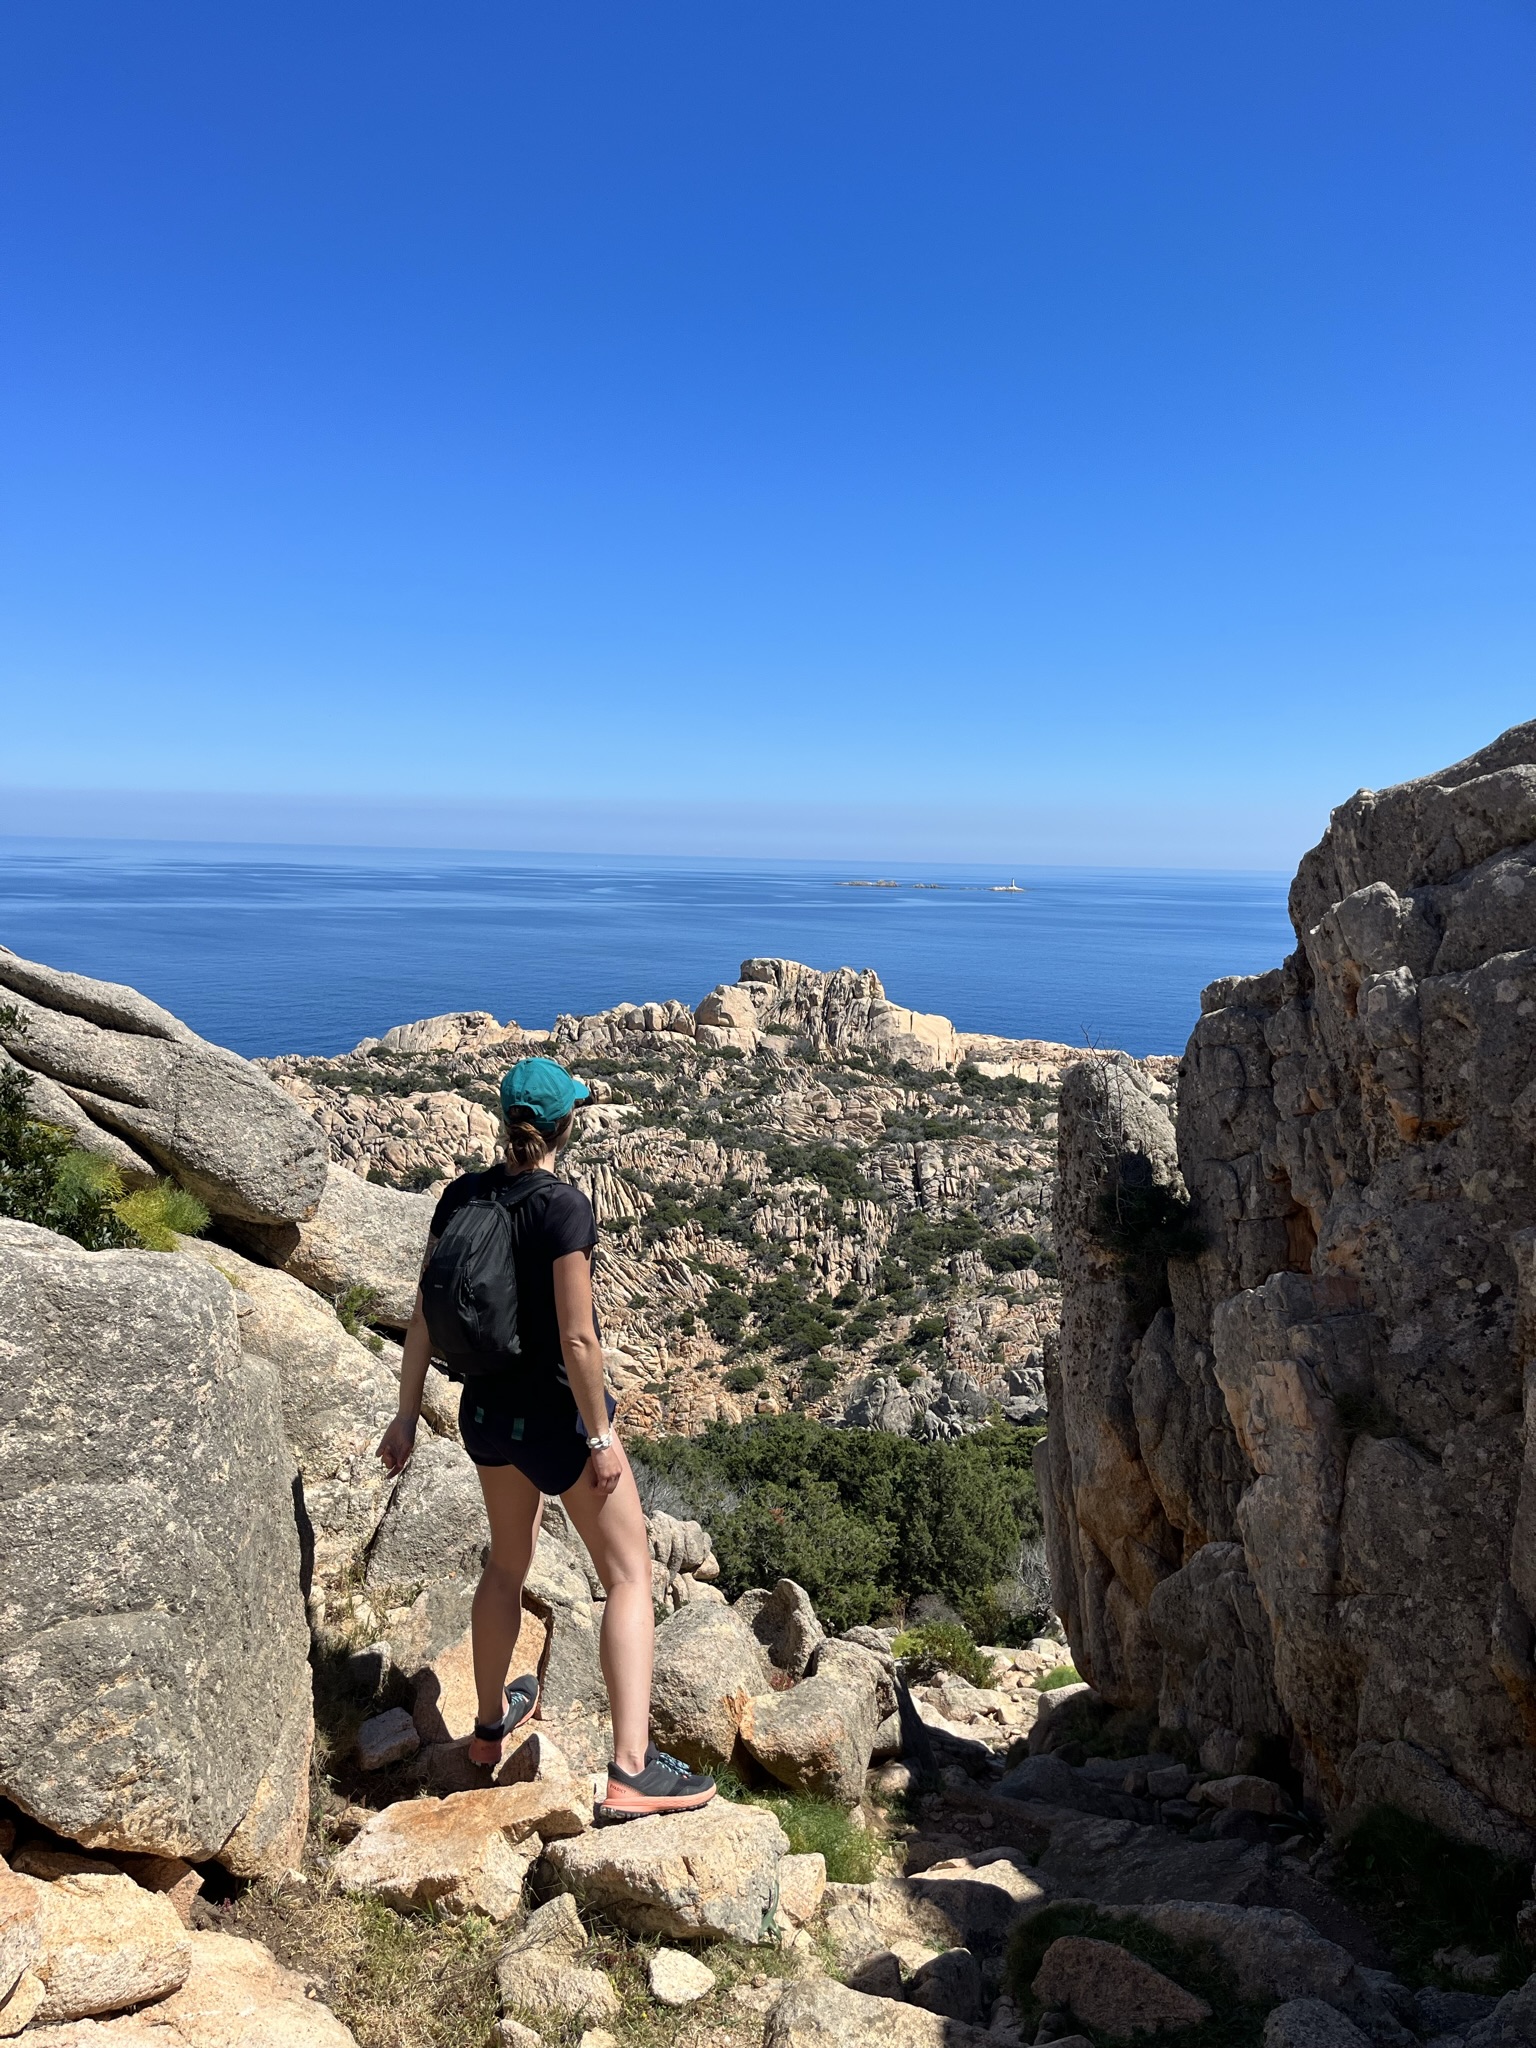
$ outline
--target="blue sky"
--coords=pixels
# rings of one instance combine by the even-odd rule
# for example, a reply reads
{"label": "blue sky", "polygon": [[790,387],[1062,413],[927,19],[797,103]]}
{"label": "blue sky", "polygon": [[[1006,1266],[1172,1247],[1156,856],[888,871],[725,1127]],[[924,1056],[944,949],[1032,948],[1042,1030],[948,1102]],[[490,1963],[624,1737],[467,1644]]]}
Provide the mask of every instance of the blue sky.
{"label": "blue sky", "polygon": [[0,257],[12,290],[0,337],[0,831],[106,831],[577,849],[1289,866],[1349,791],[1432,770],[1535,711],[1536,7],[1532,0],[927,4],[392,4],[51,4],[8,13],[0,69]]}

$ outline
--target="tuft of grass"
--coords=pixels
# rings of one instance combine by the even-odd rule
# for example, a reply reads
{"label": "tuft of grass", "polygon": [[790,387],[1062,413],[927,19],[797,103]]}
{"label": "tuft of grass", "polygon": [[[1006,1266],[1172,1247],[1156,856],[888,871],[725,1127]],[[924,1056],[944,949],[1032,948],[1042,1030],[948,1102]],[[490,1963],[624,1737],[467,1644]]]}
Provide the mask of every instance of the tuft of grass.
{"label": "tuft of grass", "polygon": [[943,1669],[978,1687],[985,1688],[994,1685],[996,1672],[993,1660],[983,1655],[969,1629],[959,1622],[933,1621],[899,1634],[892,1645],[893,1655],[905,1662],[909,1676],[918,1680],[930,1679]]}
{"label": "tuft of grass", "polygon": [[1400,1973],[1411,1981],[1461,1989],[1432,1964],[1435,1951],[1464,1945],[1478,1955],[1498,1954],[1503,1965],[1498,1990],[1513,1989],[1525,1980],[1530,1965],[1516,1937],[1515,1916],[1531,1894],[1529,1866],[1505,1861],[1392,1807],[1370,1808],[1343,1836],[1333,1860],[1332,1882],[1378,1932]]}
{"label": "tuft of grass", "polygon": [[[1046,1951],[1056,1939],[1075,1935],[1109,1942],[1127,1951],[1207,2002],[1212,2017],[1196,2026],[1173,2031],[1169,2037],[1181,2048],[1259,2048],[1267,2006],[1241,2000],[1232,1973],[1209,1945],[1177,1942],[1139,1920],[1112,1918],[1087,1903],[1064,1903],[1047,1907],[1018,1927],[1009,1943],[1004,1964],[1004,1986],[1019,2008],[1026,2036],[1032,2034],[1044,2010],[1031,1988]],[[1089,2027],[1080,2028],[1093,2041],[1100,2039]]]}
{"label": "tuft of grass", "polygon": [[209,1211],[194,1195],[171,1180],[163,1179],[148,1187],[136,1190],[116,1203],[115,1213],[134,1235],[143,1248],[158,1251],[174,1251],[179,1237],[200,1235],[209,1225]]}
{"label": "tuft of grass", "polygon": [[1069,1662],[1058,1666],[1036,1678],[1033,1685],[1038,1692],[1046,1693],[1081,1682],[1080,1675],[1073,1664]]}
{"label": "tuft of grass", "polygon": [[375,1900],[312,1881],[304,1887],[255,1884],[225,1908],[220,1920],[232,1932],[264,1941],[283,1964],[319,1981],[320,1995],[354,2034],[360,2048],[485,2048],[499,2011],[493,1961],[501,1940],[492,1923],[474,1914],[458,1920],[429,1915],[400,1915]]}
{"label": "tuft of grass", "polygon": [[868,1883],[873,1877],[879,1862],[879,1843],[870,1833],[855,1827],[847,1810],[832,1801],[801,1793],[750,1788],[728,1772],[716,1773],[721,1795],[735,1802],[763,1807],[775,1814],[787,1836],[792,1854],[820,1853],[825,1858],[828,1881],[842,1883]]}

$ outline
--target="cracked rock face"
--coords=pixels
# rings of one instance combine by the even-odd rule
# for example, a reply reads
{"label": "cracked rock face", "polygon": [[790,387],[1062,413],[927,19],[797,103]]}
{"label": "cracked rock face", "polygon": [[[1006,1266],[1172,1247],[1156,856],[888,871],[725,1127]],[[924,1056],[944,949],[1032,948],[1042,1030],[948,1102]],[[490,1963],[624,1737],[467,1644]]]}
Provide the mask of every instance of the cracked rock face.
{"label": "cracked rock face", "polygon": [[[1172,1104],[1132,1061],[1074,1071],[1062,1093],[1059,1229],[1064,1292],[1061,1344],[1051,1364],[1052,1435],[1040,1459],[1054,1577],[1078,1665],[1116,1703],[1143,1705],[1231,1755],[1268,1739],[1287,1745],[1329,1811],[1387,1801],[1500,1852],[1529,1856],[1536,1837],[1536,1447],[1524,1426],[1536,1384],[1536,723],[1423,781],[1351,798],[1301,865],[1289,899],[1298,948],[1280,968],[1206,989]],[[1188,1196],[1202,1248],[1168,1260],[1161,1306],[1104,1236],[1103,1195],[1128,1181]]]}
{"label": "cracked rock face", "polygon": [[43,1230],[0,1224],[0,1555],[8,1561],[0,1610],[0,1791],[44,1825],[87,1846],[220,1861],[244,1875],[284,1871],[296,1862],[307,1816],[312,1716],[292,1477],[275,1374],[240,1353],[234,1290],[222,1275],[190,1259],[149,1252],[87,1252]]}
{"label": "cracked rock face", "polygon": [[168,1172],[199,1197],[215,1215],[255,1224],[293,1223],[313,1213],[326,1185],[324,1140],[310,1119],[258,1067],[194,1035],[179,1019],[129,988],[43,966],[0,951],[0,1044],[15,1061],[42,1079],[38,1110],[65,1123],[81,1143],[110,1157],[131,1180]]}

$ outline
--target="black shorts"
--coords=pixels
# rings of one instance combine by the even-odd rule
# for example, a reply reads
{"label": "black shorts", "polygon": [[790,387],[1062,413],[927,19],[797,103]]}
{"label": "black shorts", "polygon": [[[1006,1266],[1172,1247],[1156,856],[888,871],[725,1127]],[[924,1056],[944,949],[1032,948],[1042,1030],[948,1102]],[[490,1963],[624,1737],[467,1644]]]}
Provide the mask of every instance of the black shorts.
{"label": "black shorts", "polygon": [[[477,1466],[496,1467],[515,1466],[543,1495],[556,1496],[568,1491],[580,1479],[590,1455],[585,1440],[588,1431],[572,1401],[519,1414],[514,1396],[471,1379],[463,1384],[459,1412],[460,1433],[468,1455]],[[613,1396],[605,1396],[609,1423],[617,1410]]]}

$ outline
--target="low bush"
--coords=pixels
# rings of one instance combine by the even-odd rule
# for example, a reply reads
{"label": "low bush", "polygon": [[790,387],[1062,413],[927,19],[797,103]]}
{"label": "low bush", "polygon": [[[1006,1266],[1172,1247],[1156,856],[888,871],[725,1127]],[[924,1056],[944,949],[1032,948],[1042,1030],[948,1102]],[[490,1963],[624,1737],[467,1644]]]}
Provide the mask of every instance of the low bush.
{"label": "low bush", "polygon": [[381,1299],[378,1290],[364,1283],[356,1283],[341,1294],[335,1303],[338,1320],[347,1333],[363,1342],[376,1353],[383,1350],[382,1340],[368,1325],[380,1304]]}
{"label": "low bush", "polygon": [[806,1587],[826,1625],[836,1630],[906,1611],[922,1595],[940,1595],[963,1612],[965,1601],[990,1591],[1015,1570],[1025,1541],[1039,1536],[1040,1518],[1030,1459],[1040,1432],[993,1424],[957,1441],[930,1443],[884,1433],[840,1429],[792,1414],[712,1424],[697,1438],[660,1438],[640,1448],[645,1465],[693,1501],[710,1532],[722,1567],[721,1588],[730,1596],[787,1575]]}
{"label": "low bush", "polygon": [[[88,1250],[131,1249],[174,1250],[177,1235],[198,1235],[210,1221],[204,1205],[174,1182],[165,1179],[126,1195],[118,1169],[109,1161],[76,1145],[70,1134],[31,1116],[31,1078],[21,1067],[9,1063],[0,1068],[0,1214],[64,1235]],[[16,1012],[0,1011],[0,1022],[16,1030]]]}
{"label": "low bush", "polygon": [[985,1240],[980,1247],[983,1260],[995,1272],[1023,1270],[1031,1265],[1041,1251],[1038,1241],[1028,1232],[991,1237]]}
{"label": "low bush", "polygon": [[945,1670],[980,1688],[990,1687],[995,1682],[996,1672],[993,1660],[983,1655],[969,1629],[958,1623],[930,1622],[898,1635],[892,1645],[893,1655],[904,1662],[909,1676],[922,1682]]}
{"label": "low bush", "polygon": [[1498,1954],[1502,1965],[1498,1989],[1512,1989],[1525,1980],[1530,1964],[1516,1937],[1515,1917],[1530,1895],[1529,1863],[1508,1862],[1396,1809],[1382,1805],[1367,1811],[1342,1839],[1333,1861],[1332,1883],[1376,1929],[1401,1974],[1413,1981],[1457,1988],[1432,1962],[1437,1950],[1466,1946],[1478,1955]]}
{"label": "low bush", "polygon": [[726,1390],[735,1393],[750,1392],[762,1384],[766,1378],[766,1368],[756,1364],[745,1364],[732,1369],[725,1374],[722,1383]]}
{"label": "low bush", "polygon": [[1035,1689],[1042,1693],[1048,1693],[1081,1682],[1080,1674],[1071,1663],[1067,1662],[1039,1676],[1035,1682]]}

